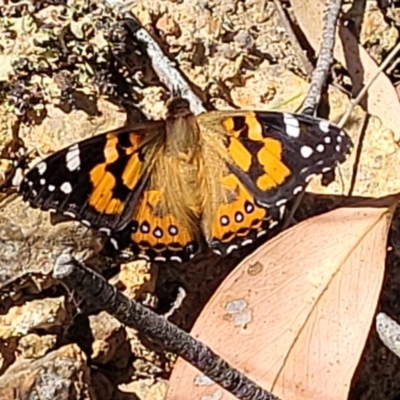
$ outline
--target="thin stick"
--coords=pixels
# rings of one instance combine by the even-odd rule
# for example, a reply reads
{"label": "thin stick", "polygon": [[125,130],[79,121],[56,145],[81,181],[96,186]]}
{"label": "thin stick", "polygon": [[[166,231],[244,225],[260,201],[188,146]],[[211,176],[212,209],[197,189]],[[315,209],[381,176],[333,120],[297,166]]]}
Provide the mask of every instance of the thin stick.
{"label": "thin stick", "polygon": [[[302,113],[310,115],[314,114],[320,101],[322,91],[328,77],[333,60],[333,54],[335,42],[336,28],[337,22],[341,7],[341,0],[328,0],[326,10],[324,14],[324,21],[322,33],[322,41],[316,67],[312,75],[310,87],[304,102]],[[294,215],[304,196],[305,188],[302,193],[299,194],[289,212],[282,225],[282,229],[286,229],[292,222]]]}
{"label": "thin stick", "polygon": [[137,42],[143,46],[151,61],[152,67],[159,78],[166,86],[172,95],[182,97],[188,100],[190,104],[191,111],[196,115],[206,112],[201,100],[192,90],[184,77],[173,64],[171,60],[164,54],[158,44],[130,11],[130,9],[134,3],[133,1],[109,0],[104,1],[113,10],[115,14],[125,17],[121,22],[128,28],[131,34]]}
{"label": "thin stick", "polygon": [[137,42],[139,42],[145,49],[150,59],[154,70],[159,78],[168,88],[173,95],[177,95],[188,100],[190,104],[191,111],[196,115],[203,113],[206,111],[200,99],[194,93],[184,77],[173,64],[170,59],[166,56],[151,35],[141,26],[137,20],[133,18],[130,14],[126,14],[127,18],[123,21]]}
{"label": "thin stick", "polygon": [[74,296],[78,296],[78,301],[82,300],[87,312],[93,312],[106,311],[122,323],[135,329],[149,338],[163,344],[166,349],[173,352],[187,361],[215,382],[241,400],[279,400],[276,396],[263,389],[214,353],[210,348],[193,338],[189,334],[147,308],[125,296],[105,280],[102,276],[87,268],[67,254],[62,254],[56,261],[53,271],[53,276],[69,287]]}
{"label": "thin stick", "polygon": [[382,72],[387,68],[389,64],[400,51],[400,44],[399,42],[386,58],[379,67],[377,71],[367,84],[360,91],[355,99],[352,101],[350,106],[342,117],[338,124],[338,126],[342,128],[346,123],[349,117],[354,109],[361,101],[373,83]]}
{"label": "thin stick", "polygon": [[376,317],[376,328],[378,335],[385,346],[395,354],[400,359],[400,325],[394,320],[384,313],[380,312]]}
{"label": "thin stick", "polygon": [[334,59],[333,54],[335,42],[336,28],[341,6],[342,0],[328,0],[325,13],[324,14],[324,21],[322,33],[322,40],[317,62],[316,67],[313,73],[308,93],[303,106],[303,113],[311,115],[314,113],[317,108],[320,101],[322,91],[328,76]]}
{"label": "thin stick", "polygon": [[289,20],[283,7],[280,0],[274,0],[274,5],[283,26],[292,46],[303,65],[307,76],[311,76],[314,68],[300,44],[294,31],[293,30]]}

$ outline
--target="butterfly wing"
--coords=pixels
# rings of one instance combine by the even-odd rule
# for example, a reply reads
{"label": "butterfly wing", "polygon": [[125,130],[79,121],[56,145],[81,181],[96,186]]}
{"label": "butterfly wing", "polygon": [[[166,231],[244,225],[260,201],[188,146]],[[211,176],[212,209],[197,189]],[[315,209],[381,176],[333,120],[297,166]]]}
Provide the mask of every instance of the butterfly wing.
{"label": "butterfly wing", "polygon": [[181,262],[190,260],[199,248],[199,238],[195,238],[193,231],[182,225],[178,219],[170,212],[165,207],[162,191],[146,188],[142,193],[133,215],[131,223],[122,232],[113,235],[114,239],[118,241],[118,247],[123,248],[129,246],[135,255],[143,259],[164,262],[168,261]]}
{"label": "butterfly wing", "polygon": [[96,229],[103,230],[108,233],[124,229],[129,224],[141,193],[148,179],[148,172],[145,166],[147,158],[157,151],[159,139],[164,133],[164,124],[160,122],[151,122],[139,125],[133,129],[125,128],[97,135],[67,147],[49,156],[32,168],[25,176],[19,188],[24,200],[29,202],[31,206],[45,210],[52,210],[77,220]]}
{"label": "butterfly wing", "polygon": [[228,134],[228,149],[231,159],[230,168],[254,195],[258,204],[266,207],[279,206],[284,204],[295,195],[301,192],[314,175],[330,172],[340,163],[344,162],[352,147],[351,138],[341,129],[328,121],[301,114],[296,114],[273,112],[251,112],[223,119],[222,123]]}
{"label": "butterfly wing", "polygon": [[223,189],[227,195],[226,200],[220,204],[215,213],[213,218],[213,222],[210,227],[208,237],[209,246],[216,254],[223,255],[228,254],[242,246],[251,244],[264,235],[275,225],[278,218],[276,212],[280,210],[269,210],[256,204],[256,202],[254,198],[239,179],[234,173],[229,173],[222,178],[222,183]]}
{"label": "butterfly wing", "polygon": [[213,222],[205,225],[205,234],[211,247],[219,254],[226,254],[242,245],[250,244],[278,222],[282,215],[281,210],[285,203],[303,190],[313,176],[333,170],[338,164],[344,161],[352,146],[351,139],[343,130],[327,121],[300,114],[273,112],[226,111],[217,113],[210,113],[209,117],[200,117],[199,122],[205,132],[215,131],[213,137],[223,137],[226,151],[224,155],[229,172],[221,180],[226,193],[234,188],[236,196],[225,196],[225,201],[221,201],[211,217],[205,217]]}

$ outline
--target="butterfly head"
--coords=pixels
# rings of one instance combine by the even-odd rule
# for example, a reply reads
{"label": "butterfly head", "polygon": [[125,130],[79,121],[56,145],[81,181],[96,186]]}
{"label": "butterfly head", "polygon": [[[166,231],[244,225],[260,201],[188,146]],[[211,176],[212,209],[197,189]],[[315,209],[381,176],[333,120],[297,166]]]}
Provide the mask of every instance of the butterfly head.
{"label": "butterfly head", "polygon": [[183,98],[179,97],[173,97],[168,101],[167,106],[167,110],[166,119],[175,119],[189,116],[194,114],[191,111],[189,101]]}

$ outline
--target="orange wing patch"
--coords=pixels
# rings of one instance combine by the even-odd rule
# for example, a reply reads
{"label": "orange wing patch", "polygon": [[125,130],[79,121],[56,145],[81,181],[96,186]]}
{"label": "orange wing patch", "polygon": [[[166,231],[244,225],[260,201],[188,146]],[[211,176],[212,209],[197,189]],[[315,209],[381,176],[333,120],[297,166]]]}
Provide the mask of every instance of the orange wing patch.
{"label": "orange wing patch", "polygon": [[252,163],[252,155],[238,139],[231,137],[229,145],[228,150],[232,160],[244,171],[247,172],[250,170]]}
{"label": "orange wing patch", "polygon": [[217,254],[228,254],[232,251],[238,248],[252,243],[259,237],[267,233],[267,229],[271,227],[273,222],[271,218],[268,214],[268,210],[257,206],[254,199],[240,181],[237,176],[232,173],[223,177],[222,182],[225,192],[225,201],[219,205],[211,227],[211,234],[206,236],[211,237],[210,246]]}
{"label": "orange wing patch", "polygon": [[116,180],[112,173],[106,171],[107,164],[106,163],[100,164],[93,168],[90,174],[90,178],[93,185],[94,189],[89,199],[89,203],[98,213],[113,214],[117,214],[123,212],[124,205],[121,200],[113,198],[113,192],[116,185]]}
{"label": "orange wing patch", "polygon": [[282,162],[282,145],[278,140],[267,138],[262,140],[264,145],[256,155],[257,160],[262,167],[265,173],[257,178],[256,184],[259,189],[265,191],[270,188],[274,188],[282,183],[291,173],[290,169]]}
{"label": "orange wing patch", "polygon": [[[123,138],[123,142],[121,136],[114,132],[110,132],[105,136],[106,140],[103,152],[104,162],[97,164],[90,172],[90,180],[93,186],[93,190],[87,202],[99,213],[115,215],[123,212],[125,205],[122,199],[116,197],[115,192],[117,187],[123,185],[123,189],[132,191],[139,182],[143,168],[143,161],[140,160],[140,155],[137,151],[142,139],[140,135],[132,133]],[[116,164],[121,160],[123,161],[120,166]],[[118,180],[119,175],[121,177],[119,182]],[[121,172],[117,175],[115,172]]]}
{"label": "orange wing patch", "polygon": [[132,248],[138,252],[139,257],[147,259],[153,259],[156,261],[165,261],[168,260],[180,262],[190,258],[197,251],[197,247],[193,232],[182,226],[176,218],[170,213],[164,209],[162,201],[162,192],[155,190],[145,190],[142,195],[133,218],[131,240],[137,248]]}
{"label": "orange wing patch", "polygon": [[234,137],[239,138],[246,130],[246,135],[249,139],[254,140],[262,140],[262,126],[258,120],[256,114],[253,112],[249,112],[244,115],[228,117],[221,121],[224,128],[228,133]]}
{"label": "orange wing patch", "polygon": [[[223,120],[222,124],[226,131],[231,135],[228,147],[229,154],[236,165],[243,171],[250,174],[253,178],[256,185],[259,190],[264,191],[275,188],[284,182],[286,178],[290,176],[292,172],[282,161],[282,144],[279,140],[263,136],[263,126],[254,112],[250,112],[242,116],[229,117]],[[257,173],[254,172],[258,169]]]}

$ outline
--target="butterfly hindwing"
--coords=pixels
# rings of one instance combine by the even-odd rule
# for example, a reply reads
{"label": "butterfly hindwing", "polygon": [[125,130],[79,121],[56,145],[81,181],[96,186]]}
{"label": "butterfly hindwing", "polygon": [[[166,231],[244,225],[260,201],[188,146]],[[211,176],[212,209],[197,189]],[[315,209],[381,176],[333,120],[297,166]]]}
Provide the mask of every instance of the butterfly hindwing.
{"label": "butterfly hindwing", "polygon": [[150,137],[160,128],[160,124],[156,124],[152,129],[144,128],[142,133],[140,129],[133,131],[126,128],[97,135],[58,151],[40,162],[27,173],[19,188],[23,198],[33,206],[46,210],[52,210],[107,232],[123,229],[130,221],[139,196],[147,180],[147,172],[143,167],[145,159],[143,149],[144,141],[148,142]]}
{"label": "butterfly hindwing", "polygon": [[168,260],[176,262],[188,261],[198,250],[198,241],[196,241],[192,230],[181,224],[179,220],[166,209],[163,200],[163,194],[158,190],[154,190],[146,188],[142,193],[132,217],[131,223],[127,226],[126,230],[118,236],[127,242],[122,247],[129,246],[134,253],[140,258],[151,260],[164,262]]}
{"label": "butterfly hindwing", "polygon": [[278,210],[267,209],[257,205],[253,197],[234,173],[230,173],[222,178],[222,183],[225,193],[225,199],[219,206],[216,211],[211,227],[211,231],[205,236],[209,236],[209,245],[212,250],[218,254],[223,255],[228,254],[237,249],[243,246],[251,244],[267,233],[276,223]]}

